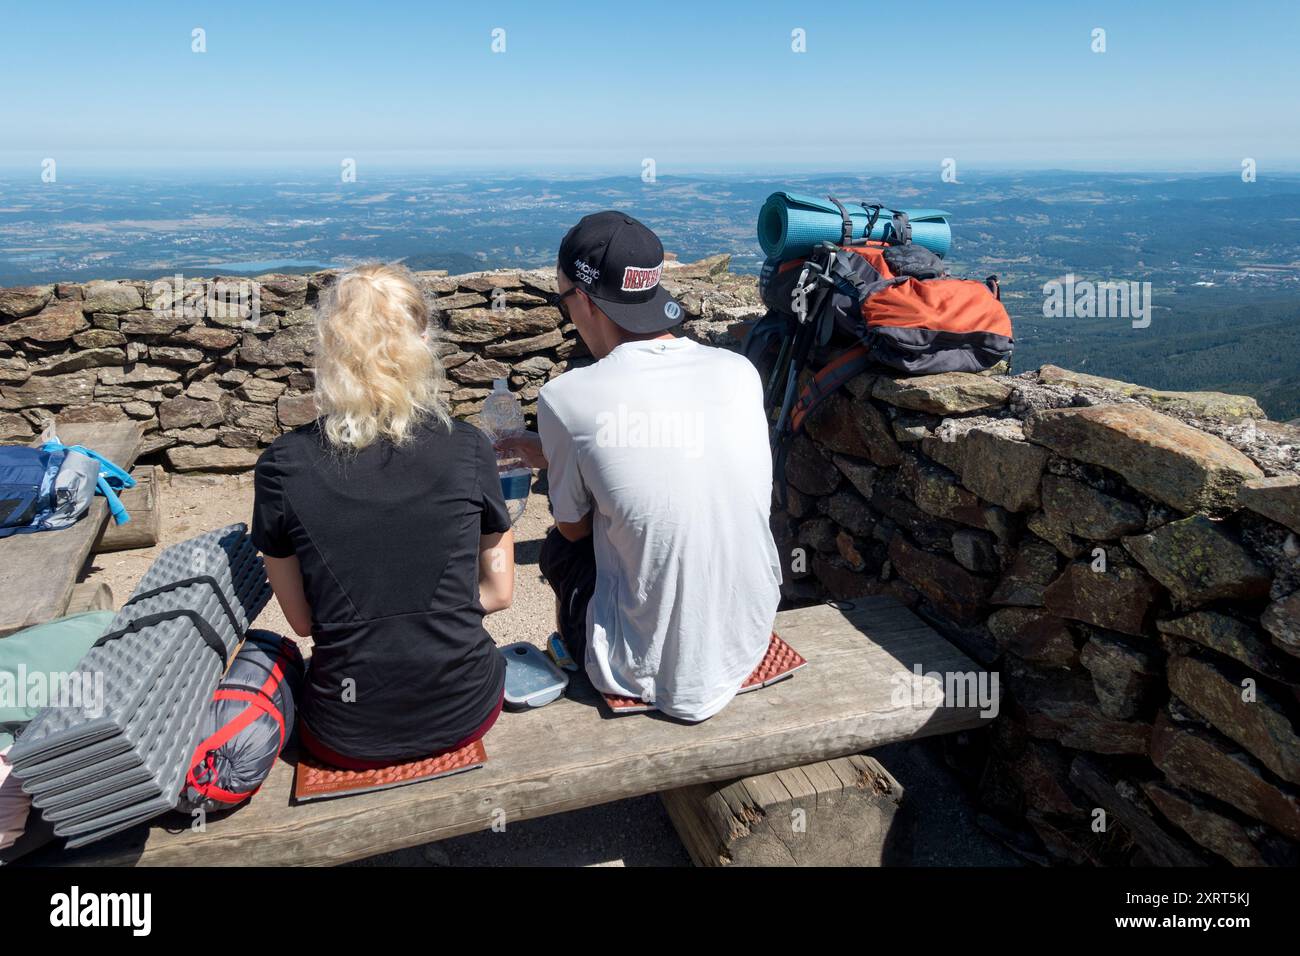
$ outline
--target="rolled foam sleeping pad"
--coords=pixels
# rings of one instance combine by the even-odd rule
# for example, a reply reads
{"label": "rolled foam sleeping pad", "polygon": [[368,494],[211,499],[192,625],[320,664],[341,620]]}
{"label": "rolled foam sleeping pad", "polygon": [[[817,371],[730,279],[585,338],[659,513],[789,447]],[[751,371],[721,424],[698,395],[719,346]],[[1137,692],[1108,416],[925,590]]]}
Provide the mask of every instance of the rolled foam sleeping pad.
{"label": "rolled foam sleeping pad", "polygon": [[[808,255],[821,241],[841,242],[843,220],[839,209],[827,199],[785,192],[778,192],[770,195],[760,210],[757,226],[759,242],[768,258],[786,260]],[[912,240],[943,258],[951,247],[951,231],[946,212],[932,209],[904,209],[912,225]],[[845,205],[853,225],[853,239],[884,240],[891,231],[891,209],[882,209],[869,237],[865,235],[870,214],[863,207],[846,201]]]}

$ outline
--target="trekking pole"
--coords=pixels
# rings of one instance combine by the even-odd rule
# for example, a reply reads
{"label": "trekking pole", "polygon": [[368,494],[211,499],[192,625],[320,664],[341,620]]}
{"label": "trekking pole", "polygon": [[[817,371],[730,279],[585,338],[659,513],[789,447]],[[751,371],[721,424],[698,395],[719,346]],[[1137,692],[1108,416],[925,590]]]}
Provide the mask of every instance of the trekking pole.
{"label": "trekking pole", "polygon": [[[820,321],[813,321],[813,317],[819,317],[823,307],[834,288],[834,283],[830,276],[830,262],[822,265],[811,258],[805,268],[817,290],[817,298],[812,308],[808,308],[806,301],[807,286],[802,275],[796,293],[804,307],[796,310],[799,324],[795,335],[782,405],[772,437],[773,449],[777,447],[783,439],[793,405],[799,375],[806,362],[816,336]],[[811,276],[813,266],[821,271]]]}

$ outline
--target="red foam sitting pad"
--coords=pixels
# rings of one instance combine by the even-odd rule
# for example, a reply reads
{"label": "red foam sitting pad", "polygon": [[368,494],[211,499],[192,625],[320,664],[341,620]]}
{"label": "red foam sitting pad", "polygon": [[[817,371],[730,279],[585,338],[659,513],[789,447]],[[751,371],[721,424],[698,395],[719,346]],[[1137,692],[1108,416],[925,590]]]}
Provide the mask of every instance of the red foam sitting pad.
{"label": "red foam sitting pad", "polygon": [[[789,677],[796,671],[807,664],[806,660],[773,631],[765,657],[744,682],[737,693],[743,693],[761,688]],[[614,714],[647,712],[656,709],[654,705],[636,698],[603,695],[604,700]]]}
{"label": "red foam sitting pad", "polygon": [[422,758],[396,763],[387,767],[363,771],[339,769],[323,764],[304,752],[299,755],[294,784],[294,798],[298,801],[338,797],[386,789],[443,777],[481,767],[488,760],[482,741],[476,741],[456,751],[432,758]]}

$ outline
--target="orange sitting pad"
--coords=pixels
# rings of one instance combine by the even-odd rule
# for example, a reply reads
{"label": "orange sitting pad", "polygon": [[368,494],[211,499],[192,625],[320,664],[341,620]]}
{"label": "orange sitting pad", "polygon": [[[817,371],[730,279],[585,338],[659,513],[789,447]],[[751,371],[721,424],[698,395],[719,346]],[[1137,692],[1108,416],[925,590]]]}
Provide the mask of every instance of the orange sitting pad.
{"label": "orange sitting pad", "polygon": [[[791,676],[794,672],[807,664],[806,660],[773,631],[765,657],[744,682],[737,693],[743,693],[765,687]],[[654,705],[636,698],[602,695],[606,703],[614,714],[647,712],[656,709]]]}
{"label": "orange sitting pad", "polygon": [[480,767],[488,760],[482,741],[476,741],[458,750],[440,756],[403,761],[387,767],[362,771],[340,769],[323,764],[304,752],[299,754],[294,783],[294,798],[298,801],[331,798],[381,790],[451,775]]}

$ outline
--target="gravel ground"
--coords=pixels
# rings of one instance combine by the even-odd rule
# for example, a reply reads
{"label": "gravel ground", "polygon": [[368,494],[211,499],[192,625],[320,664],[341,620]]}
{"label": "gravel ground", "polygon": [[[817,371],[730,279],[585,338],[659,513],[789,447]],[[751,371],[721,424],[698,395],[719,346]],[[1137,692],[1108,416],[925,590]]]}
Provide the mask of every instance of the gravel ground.
{"label": "gravel ground", "polygon": [[[657,796],[647,796],[512,824],[502,833],[485,831],[358,861],[356,866],[485,866],[508,865],[579,866],[690,866],[690,861]],[[924,741],[887,747],[875,754],[902,783],[918,815],[914,849],[915,863],[930,866],[1015,865],[1021,861],[974,825],[975,815],[965,792],[936,755],[933,742]],[[253,493],[252,476],[173,476],[162,479],[162,540],[156,548],[96,556],[88,580],[108,582],[118,605],[124,600],[163,547],[229,523],[250,521]],[[498,645],[523,640],[542,646],[554,627],[553,595],[537,570],[540,543],[551,523],[545,496],[536,489],[516,527],[516,590],[512,608],[486,618],[485,625]],[[274,599],[257,619],[257,626],[285,634],[291,633]],[[305,651],[311,639],[299,639]]]}

